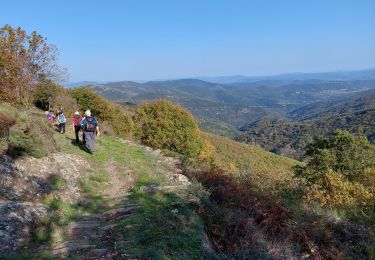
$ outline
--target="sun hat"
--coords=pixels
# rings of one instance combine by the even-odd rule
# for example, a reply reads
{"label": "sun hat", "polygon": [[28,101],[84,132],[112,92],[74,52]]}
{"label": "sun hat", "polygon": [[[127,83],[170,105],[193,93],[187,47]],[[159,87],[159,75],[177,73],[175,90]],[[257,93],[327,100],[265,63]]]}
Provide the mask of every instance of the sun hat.
{"label": "sun hat", "polygon": [[79,111],[77,111],[73,114],[76,115],[80,115]]}
{"label": "sun hat", "polygon": [[91,117],[91,111],[90,110],[86,110],[85,113],[86,116]]}

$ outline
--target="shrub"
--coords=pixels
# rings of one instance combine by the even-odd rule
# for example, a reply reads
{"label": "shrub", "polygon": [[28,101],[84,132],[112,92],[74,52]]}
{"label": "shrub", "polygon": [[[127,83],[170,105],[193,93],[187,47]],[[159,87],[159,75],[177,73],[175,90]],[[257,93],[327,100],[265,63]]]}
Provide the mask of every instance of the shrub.
{"label": "shrub", "polygon": [[55,140],[53,136],[53,129],[51,126],[40,113],[36,113],[32,110],[27,112],[21,110],[8,104],[4,103],[0,105],[0,114],[6,114],[12,122],[12,126],[9,130],[9,138],[2,143],[2,151],[8,150],[13,155],[29,154],[35,157],[41,157],[46,155],[50,152],[55,151],[56,147],[55,144]]}
{"label": "shrub", "polygon": [[96,116],[102,122],[106,121],[112,128],[117,135],[127,136],[131,134],[133,127],[133,123],[130,116],[125,113],[120,106],[112,103],[107,100],[87,87],[84,88],[78,88],[68,91],[71,95],[77,102],[78,108],[82,111],[91,110],[92,114]]}
{"label": "shrub", "polygon": [[8,142],[9,130],[12,125],[16,122],[15,118],[6,113],[0,112],[0,155],[4,153],[8,148]]}
{"label": "shrub", "polygon": [[0,112],[0,138],[8,137],[9,133],[9,128],[17,121],[13,117],[6,113]]}
{"label": "shrub", "polygon": [[189,158],[198,158],[205,147],[204,141],[199,130],[197,122],[190,112],[189,112],[181,106],[172,103],[166,100],[159,100],[142,104],[137,109],[134,118],[136,125],[136,129],[135,136],[140,139],[143,144],[148,145],[155,148],[166,149],[182,154]]}
{"label": "shrub", "polygon": [[295,176],[301,177],[307,181],[307,188],[304,198],[308,201],[314,201],[319,202],[322,206],[333,209],[339,208],[344,209],[350,209],[353,213],[357,209],[366,209],[374,205],[374,192],[373,185],[375,182],[375,175],[373,170],[371,170],[374,165],[374,147],[370,145],[366,139],[362,137],[358,137],[344,131],[337,131],[331,138],[322,138],[308,146],[306,153],[308,160],[307,165],[295,167]]}
{"label": "shrub", "polygon": [[344,176],[349,180],[354,180],[356,176],[362,173],[368,168],[375,166],[375,160],[373,160],[374,153],[375,151],[374,146],[370,145],[365,137],[355,136],[346,131],[337,130],[331,138],[322,138],[309,145],[305,154],[308,158],[308,163],[306,167],[307,171],[300,169],[295,173],[305,178],[311,183],[315,183],[317,181],[330,169]]}
{"label": "shrub", "polygon": [[312,202],[312,201],[320,203],[323,206],[331,209],[346,208],[359,208],[364,209],[369,208],[373,206],[375,197],[360,183],[347,181],[342,175],[332,171],[329,171],[321,181],[309,187],[304,197],[306,201]]}

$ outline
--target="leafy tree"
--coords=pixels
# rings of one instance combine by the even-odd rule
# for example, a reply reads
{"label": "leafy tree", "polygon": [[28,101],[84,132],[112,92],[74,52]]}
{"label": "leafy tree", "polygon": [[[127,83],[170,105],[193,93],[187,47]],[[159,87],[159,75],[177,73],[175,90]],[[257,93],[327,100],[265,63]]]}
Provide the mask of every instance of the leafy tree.
{"label": "leafy tree", "polygon": [[47,43],[46,38],[40,35],[35,31],[28,35],[21,27],[14,28],[9,25],[5,25],[0,30],[0,97],[4,100],[29,105],[33,100],[33,92],[41,80],[50,79],[56,79],[62,72],[56,63],[57,57],[57,51],[56,47]]}
{"label": "leafy tree", "polygon": [[41,82],[40,83],[36,88],[36,90],[34,94],[34,104],[38,107],[44,110],[49,110],[56,96],[60,91],[61,87],[60,87],[51,81],[49,80],[45,80]]}
{"label": "leafy tree", "polygon": [[181,106],[172,103],[166,100],[158,100],[153,102],[145,103],[139,106],[134,117],[134,120],[136,124],[136,130],[135,135],[145,144],[155,148],[166,149],[182,154],[190,158],[197,158],[205,148],[204,141],[199,130],[197,122],[190,112]]}
{"label": "leafy tree", "polygon": [[375,192],[371,183],[375,183],[375,176],[374,172],[375,162],[375,151],[374,146],[370,145],[366,138],[352,135],[349,132],[338,130],[329,138],[321,138],[308,146],[305,155],[308,159],[308,163],[304,166],[297,166],[295,172],[296,176],[304,178],[307,182],[307,188],[304,197],[307,201],[317,201],[323,206],[331,208],[369,208],[374,206]]}
{"label": "leafy tree", "polygon": [[297,168],[296,174],[305,178],[311,183],[313,183],[324,176],[327,171],[331,170],[343,175],[347,180],[351,181],[355,179],[355,177],[362,173],[367,169],[375,166],[375,158],[374,147],[369,143],[365,137],[355,136],[346,131],[338,130],[329,138],[321,138],[308,146],[305,155],[308,159],[307,165]]}

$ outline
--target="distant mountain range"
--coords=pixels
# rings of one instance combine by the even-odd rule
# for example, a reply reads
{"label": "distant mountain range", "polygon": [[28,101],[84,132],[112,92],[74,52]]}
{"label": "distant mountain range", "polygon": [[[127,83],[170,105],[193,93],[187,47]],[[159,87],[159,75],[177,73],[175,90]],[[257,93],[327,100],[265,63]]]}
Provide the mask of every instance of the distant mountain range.
{"label": "distant mountain range", "polygon": [[[288,73],[275,75],[261,76],[255,76],[233,75],[228,76],[208,77],[191,77],[192,79],[196,79],[212,83],[225,84],[248,83],[253,83],[259,81],[284,81],[307,80],[311,79],[326,80],[366,80],[375,79],[375,69],[365,69],[367,70],[344,71],[329,72],[311,73]],[[71,87],[78,87],[96,84],[104,84],[109,82],[107,81],[80,81],[78,82],[69,82],[64,84],[64,87],[70,88]],[[168,80],[153,80],[158,82],[165,81],[171,81],[179,79],[170,79]],[[140,82],[144,83],[150,81],[138,81],[138,80],[134,82]]]}
{"label": "distant mountain range", "polygon": [[224,84],[244,83],[248,83],[260,81],[287,81],[316,79],[323,80],[335,80],[333,81],[342,80],[366,80],[375,79],[375,69],[366,69],[368,70],[344,71],[329,72],[311,73],[290,73],[277,75],[263,76],[249,76],[237,75],[231,76],[209,77],[197,77],[199,79],[210,82]]}
{"label": "distant mountain range", "polygon": [[104,84],[108,82],[87,81],[81,81],[79,82],[71,82],[63,84],[64,87],[67,88],[72,88],[85,86],[89,85],[100,84]]}

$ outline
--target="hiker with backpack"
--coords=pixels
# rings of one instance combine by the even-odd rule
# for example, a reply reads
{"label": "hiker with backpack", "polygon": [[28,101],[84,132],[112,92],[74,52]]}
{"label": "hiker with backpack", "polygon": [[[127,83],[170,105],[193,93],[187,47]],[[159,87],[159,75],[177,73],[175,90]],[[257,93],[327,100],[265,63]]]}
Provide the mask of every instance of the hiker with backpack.
{"label": "hiker with backpack", "polygon": [[56,118],[55,114],[51,111],[49,118],[51,124],[54,124],[56,119]]}
{"label": "hiker with backpack", "polygon": [[91,111],[89,110],[88,109],[85,113],[86,117],[82,120],[81,125],[85,139],[87,148],[89,149],[92,154],[94,154],[95,150],[94,143],[95,135],[100,136],[99,126],[98,128],[99,123],[97,119],[91,115]]}
{"label": "hiker with backpack", "polygon": [[59,110],[57,118],[57,122],[59,133],[60,131],[62,135],[63,134],[65,133],[66,119],[64,114],[62,110]]}
{"label": "hiker with backpack", "polygon": [[81,123],[83,119],[82,116],[81,116],[79,111],[77,111],[74,113],[73,122],[73,129],[75,133],[76,141],[77,145],[79,142],[79,133],[81,130]]}

